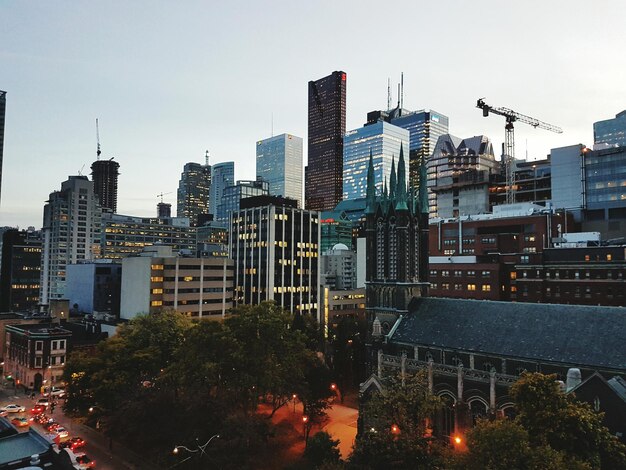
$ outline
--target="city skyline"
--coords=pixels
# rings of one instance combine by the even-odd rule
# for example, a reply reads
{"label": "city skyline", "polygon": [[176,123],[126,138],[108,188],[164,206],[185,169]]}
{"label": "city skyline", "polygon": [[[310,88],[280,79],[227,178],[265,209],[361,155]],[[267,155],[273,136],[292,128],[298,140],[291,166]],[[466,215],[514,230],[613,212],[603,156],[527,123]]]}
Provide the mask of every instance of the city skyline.
{"label": "city skyline", "polygon": [[[452,6],[398,4],[391,8],[380,4],[358,5],[350,2],[334,7],[332,18],[322,21],[324,7],[291,4],[247,5],[244,14],[237,5],[208,6],[200,2],[189,2],[185,8],[166,5],[146,9],[147,4],[77,5],[64,4],[27,6],[20,4],[1,7],[0,50],[0,89],[7,91],[6,120],[0,225],[41,226],[46,197],[71,175],[86,174],[96,155],[95,118],[99,118],[103,160],[113,157],[120,163],[118,212],[139,216],[155,216],[158,193],[175,191],[181,166],[190,161],[202,161],[205,149],[210,149],[211,164],[234,160],[237,167],[236,179],[254,179],[255,144],[258,139],[287,132],[307,138],[307,83],[341,69],[348,74],[350,82],[347,98],[347,130],[362,126],[370,110],[387,107],[387,78],[391,76],[392,106],[398,100],[395,85],[404,71],[404,105],[408,110],[435,109],[450,117],[450,133],[465,136],[485,134],[493,141],[497,155],[504,136],[504,122],[495,115],[485,119],[475,107],[476,99],[484,96],[496,106],[504,106],[562,127],[564,135],[554,135],[522,125],[516,126],[517,156],[528,154],[531,159],[544,158],[551,148],[581,143],[593,146],[593,122],[614,118],[626,105],[618,101],[623,95],[624,67],[616,58],[625,35],[618,21],[626,8],[618,2],[607,2],[603,10],[583,2],[528,3],[503,7],[491,1],[480,8],[455,2]],[[397,41],[392,51],[382,40],[361,51],[355,47],[365,29],[379,27],[382,15],[396,19],[398,32],[416,27],[438,47],[432,49],[426,74],[409,41]],[[589,34],[581,34],[581,17]],[[441,17],[445,12],[446,27],[441,29]],[[472,29],[472,35],[453,33]]]}

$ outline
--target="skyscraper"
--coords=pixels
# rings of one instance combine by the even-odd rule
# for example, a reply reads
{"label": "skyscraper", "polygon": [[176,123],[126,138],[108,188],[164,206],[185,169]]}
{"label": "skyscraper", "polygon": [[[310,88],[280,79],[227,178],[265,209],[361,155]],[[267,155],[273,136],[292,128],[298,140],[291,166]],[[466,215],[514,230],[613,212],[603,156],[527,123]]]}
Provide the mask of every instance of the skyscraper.
{"label": "skyscraper", "polygon": [[604,144],[611,147],[626,147],[626,110],[625,110],[617,114],[615,118],[596,122],[593,124],[594,132],[594,145],[598,146]]}
{"label": "skyscraper", "polygon": [[448,125],[449,121],[448,117],[432,110],[421,110],[413,112],[404,109],[399,106],[394,109],[386,111],[375,111],[368,113],[368,124],[381,120],[388,122],[394,125],[408,130],[410,134],[410,140],[408,149],[409,155],[409,184],[411,188],[417,189],[419,180],[419,163],[423,158],[427,159],[432,155],[439,136],[443,135],[448,133]]}
{"label": "skyscraper", "polygon": [[257,142],[256,153],[256,172],[257,176],[268,182],[270,195],[281,196],[297,200],[302,207],[302,177],[303,143],[302,138],[287,134],[283,134],[266,139]]}
{"label": "skyscraper", "polygon": [[92,163],[91,167],[92,173],[92,178],[94,185],[94,191],[97,196],[102,209],[107,209],[114,213],[117,212],[117,197],[118,187],[119,163],[114,161],[112,158],[108,160],[98,160]]}
{"label": "skyscraper", "polygon": [[251,181],[247,180],[243,181],[239,181],[234,185],[225,187],[222,196],[221,201],[219,202],[214,220],[218,222],[228,223],[231,213],[240,209],[241,200],[249,197],[265,195],[269,195],[269,186],[268,182],[258,177],[256,181]]}
{"label": "skyscraper", "polygon": [[[375,180],[375,184],[378,194],[382,194],[385,180],[389,185],[393,167],[397,167],[401,148],[407,149],[409,145],[409,131],[383,121],[379,121],[355,130],[350,131],[344,136],[343,191],[343,200],[352,200],[366,197],[368,164],[371,153],[373,159]],[[408,171],[408,164],[405,163],[405,175]]]}
{"label": "skyscraper", "polygon": [[70,176],[68,180],[62,183],[61,190],[51,193],[49,199],[44,207],[44,216],[42,232],[42,260],[40,304],[49,305],[50,301],[63,298],[65,289],[66,271],[66,264],[76,263],[80,260],[91,260],[100,257],[100,239],[102,216],[98,198],[95,193],[93,183],[85,176]]}
{"label": "skyscraper", "polygon": [[6,92],[0,90],[0,196],[1,198],[2,171],[3,155],[4,135],[5,118],[6,104]]}
{"label": "skyscraper", "polygon": [[231,186],[235,184],[234,173],[234,162],[224,162],[213,165],[211,168],[211,183],[209,203],[209,213],[214,215],[215,220],[227,220],[228,216],[219,211],[219,206],[222,200],[224,190],[227,186]]}
{"label": "skyscraper", "polygon": [[184,169],[181,176],[177,193],[177,216],[189,218],[191,226],[197,226],[199,214],[209,214],[209,201],[211,185],[211,167],[208,163],[208,157],[205,165],[191,162],[184,165]]}
{"label": "skyscraper", "polygon": [[316,81],[310,81],[308,89],[308,165],[306,171],[305,192],[306,208],[310,210],[332,210],[341,201],[343,189],[342,183],[343,169],[343,137],[346,126],[346,72],[336,71],[330,75]]}

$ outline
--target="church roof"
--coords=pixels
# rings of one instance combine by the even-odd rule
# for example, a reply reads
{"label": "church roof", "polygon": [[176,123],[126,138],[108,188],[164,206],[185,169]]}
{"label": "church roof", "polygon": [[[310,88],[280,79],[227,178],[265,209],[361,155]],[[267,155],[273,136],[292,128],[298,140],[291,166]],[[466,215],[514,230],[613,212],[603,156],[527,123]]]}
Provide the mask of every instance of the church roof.
{"label": "church roof", "polygon": [[618,307],[607,307],[507,302],[439,298],[419,298],[415,303],[415,309],[403,318],[390,339],[391,343],[412,344],[494,354],[503,356],[524,358],[530,360],[556,362],[593,368],[626,369],[626,309]]}

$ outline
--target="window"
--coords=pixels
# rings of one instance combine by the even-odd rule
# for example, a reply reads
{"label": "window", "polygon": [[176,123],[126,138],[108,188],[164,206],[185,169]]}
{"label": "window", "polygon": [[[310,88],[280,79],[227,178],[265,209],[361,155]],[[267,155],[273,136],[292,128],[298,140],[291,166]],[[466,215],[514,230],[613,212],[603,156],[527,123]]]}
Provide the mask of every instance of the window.
{"label": "window", "polygon": [[39,357],[35,357],[35,367],[42,367],[42,359],[43,359],[40,355]]}
{"label": "window", "polygon": [[36,341],[35,344],[35,351],[43,351],[43,341]]}
{"label": "window", "polygon": [[438,284],[436,283],[431,283],[430,286],[431,289],[436,289],[438,288]]}
{"label": "window", "polygon": [[482,286],[482,291],[485,292],[490,292],[491,290],[491,285],[487,284],[483,285]]}
{"label": "window", "polygon": [[467,286],[467,290],[470,291],[475,291],[476,289],[476,284],[468,284]]}
{"label": "window", "polygon": [[450,286],[450,284],[448,283],[442,283],[442,289],[447,290],[449,290]]}
{"label": "window", "polygon": [[462,284],[455,284],[454,286],[454,290],[462,290]]}
{"label": "window", "polygon": [[517,273],[514,271],[510,273],[510,279],[512,280],[516,280],[517,278]]}
{"label": "window", "polygon": [[162,301],[158,300],[154,301],[151,301],[151,306],[155,307],[162,306]]}
{"label": "window", "polygon": [[607,254],[606,256],[606,260],[608,261],[612,261],[612,256],[611,254]]}
{"label": "window", "polygon": [[490,271],[482,271],[482,277],[490,277],[491,273]]}

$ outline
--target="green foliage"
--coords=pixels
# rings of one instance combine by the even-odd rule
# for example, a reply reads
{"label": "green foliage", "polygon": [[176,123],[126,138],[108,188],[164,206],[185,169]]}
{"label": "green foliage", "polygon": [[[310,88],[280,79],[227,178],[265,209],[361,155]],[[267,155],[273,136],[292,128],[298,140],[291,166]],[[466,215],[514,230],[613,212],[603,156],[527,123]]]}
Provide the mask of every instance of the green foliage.
{"label": "green foliage", "polygon": [[[97,420],[105,431],[145,454],[157,455],[160,463],[169,466],[177,463],[170,454],[174,444],[190,444],[219,433],[221,438],[210,444],[210,458],[222,468],[246,468],[249,457],[263,448],[273,432],[269,421],[255,414],[260,400],[271,404],[274,411],[287,403],[293,393],[297,393],[315,416],[323,416],[329,393],[330,374],[314,352],[307,347],[308,337],[302,330],[293,327],[294,317],[272,303],[264,303],[253,307],[240,307],[224,322],[205,321],[193,322],[183,315],[173,312],[137,317],[120,328],[117,335],[99,344],[94,355],[73,353],[66,364],[64,380],[68,383],[65,409],[85,418],[94,425]],[[304,329],[312,328],[312,323],[304,322]]]}
{"label": "green foliage", "polygon": [[586,462],[594,468],[626,468],[626,447],[617,441],[602,424],[603,414],[594,412],[589,404],[577,401],[572,394],[565,395],[560,391],[555,375],[531,374],[526,373],[511,388],[511,395],[515,401],[518,414],[516,420],[529,434],[531,444],[537,446],[548,446],[582,462]]}
{"label": "green foliage", "polygon": [[338,448],[339,440],[333,440],[330,434],[326,432],[318,432],[309,439],[303,456],[316,468],[318,468],[323,464],[337,464],[340,460],[340,452]]}
{"label": "green foliage", "polygon": [[384,390],[372,396],[364,405],[363,419],[365,420],[365,431],[358,436],[350,461],[351,465],[357,468],[388,469],[421,468],[426,469],[441,468],[442,462],[441,450],[431,437],[427,426],[428,421],[441,406],[441,401],[428,391],[427,381],[424,372],[414,374],[407,374],[403,380],[399,377],[392,377],[386,380]]}

